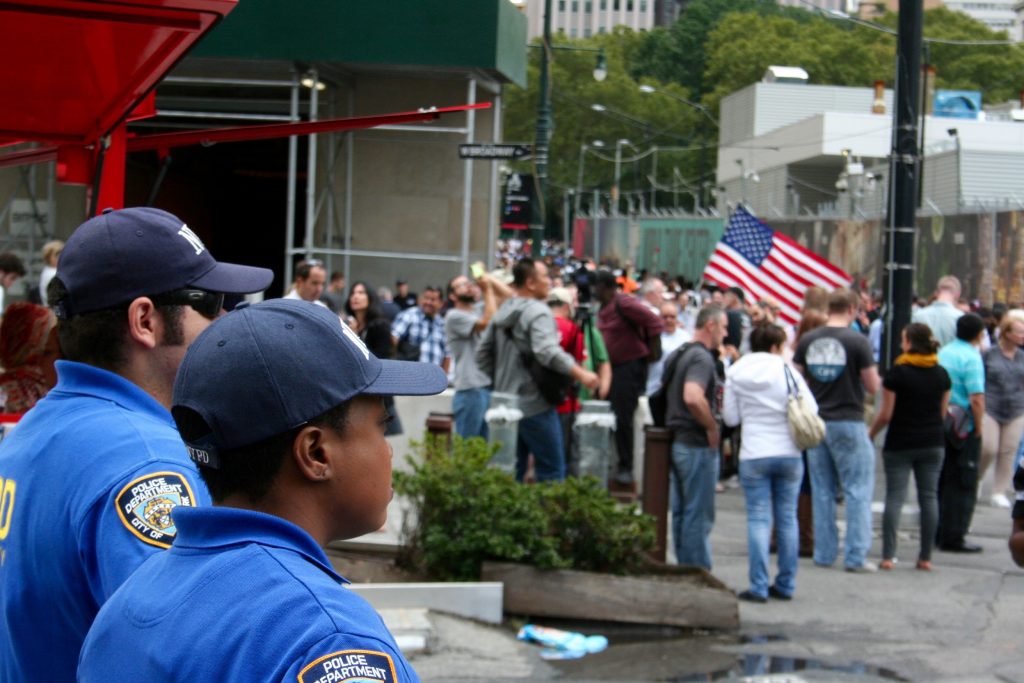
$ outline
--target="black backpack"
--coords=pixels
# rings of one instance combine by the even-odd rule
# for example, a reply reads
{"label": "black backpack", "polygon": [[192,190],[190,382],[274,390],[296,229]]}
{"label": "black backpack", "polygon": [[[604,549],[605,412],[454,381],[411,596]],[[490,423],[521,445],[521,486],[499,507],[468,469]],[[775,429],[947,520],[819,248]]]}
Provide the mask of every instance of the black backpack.
{"label": "black backpack", "polygon": [[540,394],[546,402],[556,407],[562,404],[569,395],[574,382],[571,376],[552,370],[544,366],[539,362],[531,351],[525,351],[519,348],[515,340],[511,328],[505,328],[506,337],[520,353],[524,367],[536,385]]}
{"label": "black backpack", "polygon": [[665,428],[666,424],[668,397],[669,386],[680,363],[684,354],[695,345],[695,342],[687,342],[675,351],[666,359],[663,371],[661,384],[656,392],[647,398],[654,426]]}

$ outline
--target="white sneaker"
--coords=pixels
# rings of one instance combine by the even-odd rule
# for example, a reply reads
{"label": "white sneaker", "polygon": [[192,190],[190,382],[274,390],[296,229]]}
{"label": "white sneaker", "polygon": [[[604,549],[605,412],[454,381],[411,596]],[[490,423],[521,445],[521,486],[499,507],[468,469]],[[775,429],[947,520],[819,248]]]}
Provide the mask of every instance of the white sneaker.
{"label": "white sneaker", "polygon": [[877,572],[878,568],[876,564],[866,560],[861,566],[846,566],[844,571],[852,573],[873,573]]}
{"label": "white sneaker", "polygon": [[1008,498],[1003,494],[994,494],[990,500],[992,507],[1007,509],[1011,508],[1011,504]]}

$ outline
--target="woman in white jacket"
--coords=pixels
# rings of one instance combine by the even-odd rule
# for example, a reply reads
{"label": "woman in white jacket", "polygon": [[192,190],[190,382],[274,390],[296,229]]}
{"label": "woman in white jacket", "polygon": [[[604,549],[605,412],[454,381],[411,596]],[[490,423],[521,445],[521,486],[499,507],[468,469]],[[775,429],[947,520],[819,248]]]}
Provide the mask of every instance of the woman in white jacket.
{"label": "woman in white jacket", "polygon": [[[723,402],[723,419],[729,426],[741,425],[740,479],[745,494],[748,516],[749,588],[738,594],[739,599],[763,604],[770,597],[789,601],[794,593],[798,559],[797,499],[803,474],[802,454],[790,436],[787,419],[788,375],[799,391],[807,396],[816,409],[813,397],[801,375],[788,368],[782,355],[787,336],[782,329],[770,323],[755,327],[750,336],[751,353],[744,356],[727,370]],[[773,519],[777,538],[778,572],[774,583],[769,583],[769,545]]]}

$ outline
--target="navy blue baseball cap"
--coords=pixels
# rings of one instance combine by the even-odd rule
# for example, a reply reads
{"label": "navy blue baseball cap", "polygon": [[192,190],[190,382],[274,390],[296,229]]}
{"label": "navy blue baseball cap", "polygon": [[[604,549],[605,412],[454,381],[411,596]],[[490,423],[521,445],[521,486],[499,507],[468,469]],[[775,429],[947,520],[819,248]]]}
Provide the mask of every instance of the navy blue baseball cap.
{"label": "navy blue baseball cap", "polygon": [[300,300],[276,299],[253,305],[244,304],[213,322],[190,346],[178,370],[173,392],[172,413],[179,422],[183,408],[196,412],[210,429],[206,435],[181,432],[192,458],[201,465],[217,468],[220,452],[246,446],[289,431],[359,395],[430,395],[439,393],[447,387],[447,374],[434,363],[382,360],[373,355],[358,336],[326,307]]}
{"label": "navy blue baseball cap", "polygon": [[80,225],[68,240],[58,262],[57,274],[69,293],[55,308],[62,318],[112,307],[143,296],[160,294],[188,287],[229,294],[244,294],[262,291],[270,285],[274,273],[269,269],[217,262],[199,238],[181,219],[163,210],[145,207],[108,210]]}

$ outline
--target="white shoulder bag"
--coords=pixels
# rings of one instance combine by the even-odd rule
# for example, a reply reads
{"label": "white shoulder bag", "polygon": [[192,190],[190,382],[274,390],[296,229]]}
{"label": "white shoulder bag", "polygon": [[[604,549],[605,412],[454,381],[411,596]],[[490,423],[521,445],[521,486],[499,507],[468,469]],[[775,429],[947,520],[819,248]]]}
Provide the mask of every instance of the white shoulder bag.
{"label": "white shoulder bag", "polygon": [[812,408],[805,395],[799,391],[799,387],[788,366],[784,364],[784,370],[786,375],[788,399],[787,404],[787,419],[790,433],[795,443],[800,450],[806,450],[821,443],[825,435],[825,423],[818,415],[816,410]]}

